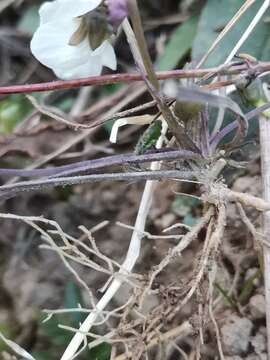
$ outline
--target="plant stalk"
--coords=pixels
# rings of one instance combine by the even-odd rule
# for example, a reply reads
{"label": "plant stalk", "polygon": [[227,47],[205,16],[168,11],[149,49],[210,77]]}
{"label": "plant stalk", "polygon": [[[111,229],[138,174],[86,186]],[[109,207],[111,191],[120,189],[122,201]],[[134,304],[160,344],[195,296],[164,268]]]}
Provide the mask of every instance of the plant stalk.
{"label": "plant stalk", "polygon": [[148,49],[144,34],[143,27],[139,10],[138,5],[136,0],[128,0],[128,10],[131,20],[133,26],[133,30],[136,38],[142,60],[148,77],[151,83],[155,88],[157,90],[159,90],[159,83],[154,70],[153,65]]}
{"label": "plant stalk", "polygon": [[[263,191],[263,197],[265,201],[270,202],[270,119],[266,118],[267,117],[261,115],[259,119],[260,136],[261,154],[261,159]],[[263,249],[264,255],[264,279],[265,293],[266,319],[267,337],[268,359],[270,354],[270,211],[266,211],[263,216],[263,232],[265,237],[265,241],[268,243],[268,247],[264,245]]]}

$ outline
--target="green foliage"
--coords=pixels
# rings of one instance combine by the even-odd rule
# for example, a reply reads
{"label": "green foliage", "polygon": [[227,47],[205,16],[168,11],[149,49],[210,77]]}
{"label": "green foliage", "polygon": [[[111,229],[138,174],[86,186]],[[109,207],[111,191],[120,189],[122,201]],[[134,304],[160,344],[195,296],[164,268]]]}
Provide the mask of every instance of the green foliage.
{"label": "green foliage", "polygon": [[106,343],[103,343],[90,350],[90,352],[89,356],[91,359],[100,360],[108,360],[110,359],[111,349],[111,345]]}
{"label": "green foliage", "polygon": [[[257,78],[249,84],[248,85],[242,84],[236,84],[236,86],[244,104],[247,106],[258,107],[263,105],[267,103],[267,100],[264,93],[262,82],[260,78]],[[266,110],[262,113],[268,118],[270,114],[270,110]]]}
{"label": "green foliage", "polygon": [[31,106],[23,95],[12,95],[0,101],[0,133],[8,134],[12,132],[16,125],[23,120],[25,116],[30,112]]}
{"label": "green foliage", "polygon": [[261,79],[257,78],[249,84],[242,83],[236,84],[236,86],[242,98],[244,103],[248,106],[249,105],[256,106],[262,101],[264,96],[263,91]]}
{"label": "green foliage", "polygon": [[239,303],[243,305],[244,304],[246,304],[252,295],[255,286],[254,284],[255,280],[259,279],[262,277],[262,273],[260,269],[259,269],[244,282],[239,296],[238,299]]}
{"label": "green foliage", "polygon": [[72,325],[69,320],[69,317],[66,315],[62,315],[60,316],[55,316],[53,317],[48,321],[40,325],[42,334],[49,339],[50,344],[54,346],[59,348],[64,347],[71,341],[72,337],[72,333],[66,330],[64,330],[58,327],[58,324],[62,324],[67,326],[71,326]]}
{"label": "green foliage", "polygon": [[228,295],[228,291],[223,288],[220,284],[216,283],[215,284],[215,288],[220,292],[224,299],[227,304],[231,307],[237,309],[237,303],[233,297],[233,296]]}
{"label": "green foliage", "polygon": [[143,154],[149,149],[156,144],[157,141],[160,136],[162,128],[162,122],[158,120],[157,120],[152,123],[149,126],[145,131],[139,140],[135,148],[135,153],[139,155]]}
{"label": "green foliage", "polygon": [[192,43],[196,34],[197,27],[198,21],[198,16],[192,16],[188,20],[176,28],[176,29],[172,34],[167,45],[166,46],[164,52],[157,61],[156,65],[158,70],[162,71],[174,69],[188,52],[191,49]]}
{"label": "green foliage", "polygon": [[39,351],[37,352],[33,352],[33,356],[35,359],[42,360],[50,360],[52,359],[51,355],[47,352],[43,351]]}
{"label": "green foliage", "polygon": [[[208,0],[201,14],[199,22],[197,34],[193,45],[192,54],[192,60],[199,61],[210,47],[215,39],[217,38],[218,34],[225,26],[243,4],[243,0],[222,0],[218,1],[214,0]],[[224,38],[209,57],[204,66],[207,67],[219,65],[223,63],[252,20],[255,14],[261,6],[263,2],[262,0],[255,2],[238,21],[236,25],[226,34]],[[270,35],[270,24],[262,20],[256,27],[239,52],[247,53],[258,59],[269,59],[270,47],[270,43],[269,39]],[[270,16],[268,12],[266,16]]]}

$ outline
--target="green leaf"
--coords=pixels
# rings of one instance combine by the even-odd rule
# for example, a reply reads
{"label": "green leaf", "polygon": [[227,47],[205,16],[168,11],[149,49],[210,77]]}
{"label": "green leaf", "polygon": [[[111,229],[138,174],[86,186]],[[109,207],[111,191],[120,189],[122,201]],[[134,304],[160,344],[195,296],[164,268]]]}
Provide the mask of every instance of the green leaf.
{"label": "green leaf", "polygon": [[23,95],[12,95],[3,100],[0,100],[0,133],[7,133],[5,134],[11,133],[17,124],[24,119],[24,118],[29,112],[32,106],[28,102]]}
{"label": "green leaf", "polygon": [[157,141],[161,134],[162,126],[162,122],[159,120],[157,120],[150,124],[141,137],[138,142],[135,148],[135,153],[139,155],[143,154],[149,149],[156,144]]}
{"label": "green leaf", "polygon": [[41,360],[51,360],[52,358],[52,354],[51,356],[50,352],[40,351],[36,351],[38,352],[33,352],[33,355],[36,359]]}
{"label": "green leaf", "polygon": [[261,270],[259,269],[245,281],[242,287],[238,300],[240,304],[246,304],[250,298],[254,289],[254,282],[256,279],[260,279],[262,275]]}
{"label": "green leaf", "polygon": [[89,358],[95,360],[108,360],[110,359],[111,349],[111,345],[105,342],[101,344],[90,350]]}
{"label": "green leaf", "polygon": [[54,316],[49,321],[40,324],[40,328],[42,333],[49,338],[49,341],[55,346],[66,346],[71,340],[73,336],[74,335],[70,332],[66,330],[62,329],[58,327],[58,324],[70,325],[66,318],[64,321],[64,316]]}
{"label": "green leaf", "polygon": [[[192,59],[195,61],[199,61],[210,47],[218,35],[219,31],[224,28],[229,21],[235,14],[243,4],[243,0],[208,0],[201,14],[198,27],[198,31],[193,45],[192,54]],[[236,25],[228,32],[204,64],[205,67],[216,66],[223,63],[246,29],[254,17],[254,16],[264,1],[260,0],[254,3],[238,21]],[[265,46],[269,44],[270,24],[265,22],[263,18],[253,31],[238,53],[247,53],[260,60],[265,52]],[[269,16],[269,12],[267,12],[265,16]],[[268,55],[269,53],[269,46],[268,48]]]}
{"label": "green leaf", "polygon": [[196,16],[191,17],[185,22],[178,27],[176,29],[171,36],[169,41],[165,48],[164,52],[159,58],[156,65],[158,70],[162,71],[174,69],[185,55],[187,54],[190,49],[197,30],[198,17]]}

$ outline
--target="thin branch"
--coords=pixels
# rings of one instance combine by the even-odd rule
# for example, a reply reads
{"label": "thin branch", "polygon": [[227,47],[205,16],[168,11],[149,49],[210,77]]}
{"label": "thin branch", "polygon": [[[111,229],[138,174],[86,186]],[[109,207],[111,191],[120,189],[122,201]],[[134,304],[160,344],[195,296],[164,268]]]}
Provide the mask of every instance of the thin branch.
{"label": "thin branch", "polygon": [[75,175],[83,172],[96,170],[113,166],[119,165],[121,166],[131,164],[140,164],[154,161],[193,160],[203,160],[203,158],[198,154],[187,150],[177,149],[166,150],[168,151],[156,151],[152,153],[151,152],[140,155],[132,154],[134,153],[126,154],[114,155],[96,159],[77,162],[68,165],[64,165],[56,167],[50,167],[42,169],[26,170],[28,169],[12,169],[0,168],[0,176],[17,176],[21,177],[44,176],[49,176],[53,177],[60,176],[62,177],[70,175]]}
{"label": "thin branch", "polygon": [[[28,93],[44,91],[49,91],[63,89],[79,88],[85,86],[92,86],[96,85],[99,86],[117,83],[125,83],[143,81],[143,76],[139,73],[125,73],[119,74],[113,74],[100,76],[90,77],[82,79],[72,80],[58,80],[51,82],[37,83],[33,84],[17,85],[0,87],[0,95],[14,94],[19,93]],[[248,69],[246,63],[228,68],[220,69],[220,67],[209,68],[205,69],[181,70],[177,70],[158,72],[156,74],[158,80],[163,80],[175,78],[201,78],[210,73],[218,73],[221,75],[237,75]],[[270,62],[259,62],[255,69],[259,74],[270,71]]]}
{"label": "thin branch", "polygon": [[12,197],[17,194],[21,192],[45,189],[51,187],[55,187],[62,186],[83,184],[96,182],[103,181],[128,181],[149,180],[174,179],[172,178],[181,179],[190,179],[194,178],[195,174],[193,171],[186,171],[170,170],[166,171],[162,170],[156,171],[127,172],[109,173],[89,175],[81,176],[65,177],[53,178],[42,180],[28,181],[20,182],[13,184],[4,185],[0,187],[0,199],[6,199]]}
{"label": "thin branch", "polygon": [[[146,346],[146,350],[148,350],[155,346],[159,345],[159,344],[168,342],[172,339],[184,337],[193,333],[194,329],[190,322],[186,321],[181,325],[175,328],[152,339]],[[115,360],[126,360],[127,356],[131,356],[133,354],[129,353],[125,353],[118,356],[117,356]]]}

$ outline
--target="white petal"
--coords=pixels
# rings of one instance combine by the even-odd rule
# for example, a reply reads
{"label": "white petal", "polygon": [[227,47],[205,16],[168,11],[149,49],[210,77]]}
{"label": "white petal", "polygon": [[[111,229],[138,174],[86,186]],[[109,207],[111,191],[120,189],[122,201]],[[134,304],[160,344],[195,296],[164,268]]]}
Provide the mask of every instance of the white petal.
{"label": "white petal", "polygon": [[112,70],[116,70],[117,65],[117,61],[114,49],[110,42],[108,41],[104,41],[99,47],[92,52],[92,56],[96,56],[97,55],[101,56],[103,66],[106,66],[112,69]]}
{"label": "white petal", "polygon": [[60,21],[67,19],[75,18],[95,9],[95,8],[101,4],[102,0],[56,0],[49,2],[45,2],[41,7],[39,12],[41,20],[41,25],[49,22]]}
{"label": "white petal", "polygon": [[108,40],[103,43],[105,44],[104,47],[103,51],[100,55],[102,59],[102,62],[103,66],[109,67],[110,69],[115,70],[116,70],[117,66],[117,61],[115,52],[113,47]]}
{"label": "white petal", "polygon": [[65,3],[65,7],[67,8],[68,7],[73,8],[73,13],[75,17],[80,16],[88,12],[93,10],[97,7],[102,3],[102,0],[57,0],[60,2]]}
{"label": "white petal", "polygon": [[86,78],[84,77],[96,76],[100,75],[102,70],[102,65],[100,57],[96,57],[91,60],[88,60],[88,62],[80,64],[79,66],[75,67],[65,68],[65,69],[62,67],[53,69],[56,75],[60,78],[66,80],[73,79]]}
{"label": "white petal", "polygon": [[72,66],[77,66],[86,61],[90,57],[92,52],[88,44],[87,40],[83,41],[79,46],[72,46],[68,45],[71,35],[76,31],[77,27],[73,21],[63,24],[59,27],[55,24],[47,24],[40,26],[34,35],[31,44],[31,50],[35,57],[43,64],[51,68],[58,67],[68,68]]}
{"label": "white petal", "polygon": [[65,79],[72,79],[100,75],[103,65],[115,70],[117,65],[115,52],[111,44],[106,40],[101,46],[93,52],[89,44],[88,39],[86,39],[76,46],[69,45],[70,38],[78,28],[81,20],[77,17],[86,11],[90,11],[100,4],[102,0],[77,0],[75,3],[74,0],[57,0],[45,3],[41,6],[40,11],[41,23],[34,35],[31,42],[31,50],[35,57],[44,65],[52,69],[58,77]]}

